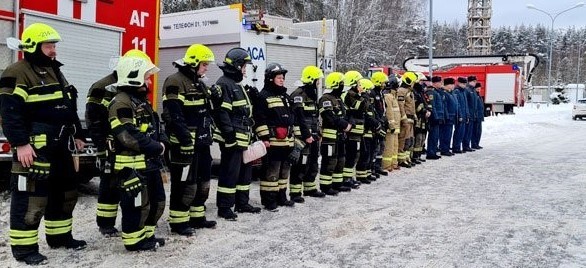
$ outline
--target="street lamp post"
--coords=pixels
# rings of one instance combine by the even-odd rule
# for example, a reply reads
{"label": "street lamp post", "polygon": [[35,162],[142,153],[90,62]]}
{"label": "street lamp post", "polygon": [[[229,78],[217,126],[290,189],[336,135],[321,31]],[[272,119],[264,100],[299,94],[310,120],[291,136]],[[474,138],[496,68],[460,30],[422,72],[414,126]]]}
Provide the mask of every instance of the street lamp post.
{"label": "street lamp post", "polygon": [[551,20],[550,39],[549,45],[548,68],[548,94],[551,94],[551,76],[553,47],[554,27],[555,20],[556,20],[558,16],[573,9],[578,8],[584,6],[584,2],[578,2],[572,7],[561,11],[552,15],[552,14],[536,7],[532,4],[528,4],[525,6],[529,9],[532,9],[543,13],[547,15]]}
{"label": "street lamp post", "polygon": [[429,11],[429,25],[428,38],[428,42],[429,50],[428,48],[429,68],[429,76],[432,77],[433,73],[433,0],[429,0],[429,6],[430,4]]}

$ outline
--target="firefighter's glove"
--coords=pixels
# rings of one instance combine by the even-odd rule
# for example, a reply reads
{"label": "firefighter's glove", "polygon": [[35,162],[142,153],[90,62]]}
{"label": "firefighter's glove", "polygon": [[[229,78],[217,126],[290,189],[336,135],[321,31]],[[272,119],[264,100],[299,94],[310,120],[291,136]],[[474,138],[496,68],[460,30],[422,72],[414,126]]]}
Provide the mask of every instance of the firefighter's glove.
{"label": "firefighter's glove", "polygon": [[142,184],[140,176],[134,171],[133,171],[129,173],[129,174],[124,181],[123,181],[121,186],[123,190],[129,197],[133,198],[137,196],[143,189],[143,184]]}
{"label": "firefighter's glove", "polygon": [[42,157],[37,157],[34,161],[32,165],[29,169],[29,171],[28,178],[32,180],[39,181],[47,180],[50,174],[50,164],[47,159],[46,159]]}
{"label": "firefighter's glove", "polygon": [[192,163],[195,151],[194,150],[194,145],[190,145],[184,146],[183,145],[179,147],[179,157],[178,162],[185,164],[190,164]]}
{"label": "firefighter's glove", "polygon": [[288,162],[292,165],[296,164],[299,160],[301,156],[304,146],[300,145],[302,144],[295,143],[295,145],[292,150],[288,157]]}
{"label": "firefighter's glove", "polygon": [[384,137],[383,138],[386,136],[387,132],[386,133],[385,128],[381,127],[379,127],[375,130],[377,131],[377,135],[380,137]]}

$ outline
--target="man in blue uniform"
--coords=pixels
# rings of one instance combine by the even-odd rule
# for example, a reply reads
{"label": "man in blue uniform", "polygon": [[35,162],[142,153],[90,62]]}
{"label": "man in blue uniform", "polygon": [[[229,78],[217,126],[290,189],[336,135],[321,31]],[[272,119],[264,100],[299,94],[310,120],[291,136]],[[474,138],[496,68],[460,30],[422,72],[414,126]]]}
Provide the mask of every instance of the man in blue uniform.
{"label": "man in blue uniform", "polygon": [[458,102],[456,96],[452,92],[454,88],[455,84],[455,80],[452,78],[445,78],[444,81],[444,87],[440,91],[444,97],[444,105],[446,113],[445,120],[444,124],[440,126],[440,149],[441,155],[446,156],[451,156],[455,153],[450,152],[450,145],[455,122],[457,121],[458,115]]}

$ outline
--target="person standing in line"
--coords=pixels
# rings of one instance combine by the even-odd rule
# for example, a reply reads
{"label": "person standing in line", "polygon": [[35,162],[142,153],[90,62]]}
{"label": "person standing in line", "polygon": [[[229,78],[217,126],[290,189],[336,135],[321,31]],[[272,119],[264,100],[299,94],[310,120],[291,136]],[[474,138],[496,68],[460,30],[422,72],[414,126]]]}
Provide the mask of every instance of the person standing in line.
{"label": "person standing in line", "polygon": [[440,151],[442,156],[451,156],[455,154],[449,151],[451,147],[450,144],[452,139],[452,135],[454,128],[454,124],[459,116],[458,113],[458,102],[456,96],[452,92],[454,88],[455,84],[455,80],[452,78],[444,78],[444,85],[440,92],[444,97],[444,105],[446,113],[445,120],[444,124],[440,126],[440,136],[439,145]]}
{"label": "person standing in line", "polygon": [[172,232],[185,236],[192,236],[195,228],[212,228],[216,226],[216,221],[208,221],[205,216],[205,202],[209,195],[212,160],[210,150],[212,142],[212,132],[213,122],[211,114],[212,110],[221,104],[221,90],[214,86],[208,87],[202,80],[208,70],[209,64],[214,62],[215,58],[212,50],[201,44],[193,44],[187,49],[183,58],[175,61],[173,65],[178,71],[166,78],[163,87],[163,118],[165,122],[167,134],[170,138],[169,159],[170,164],[171,186],[169,213],[169,223]]}
{"label": "person standing in line", "polygon": [[77,89],[68,83],[60,69],[63,64],[56,60],[57,53],[56,44],[61,38],[58,32],[49,25],[41,23],[33,23],[22,31],[20,48],[23,52],[24,58],[6,68],[0,78],[0,113],[2,120],[2,129],[13,150],[13,156],[11,174],[10,228],[9,232],[12,254],[16,260],[31,265],[46,264],[47,258],[39,253],[38,238],[38,229],[43,216],[47,243],[51,248],[82,249],[88,245],[85,241],[74,239],[72,235],[73,213],[78,197],[72,151],[84,150],[85,140],[77,113]]}
{"label": "person standing in line", "polygon": [[422,73],[417,73],[418,77],[418,82],[413,85],[413,94],[415,101],[416,119],[414,125],[414,142],[412,155],[410,159],[412,166],[426,161],[422,156],[426,147],[426,140],[429,127],[428,117],[429,117],[428,105],[429,101],[425,92],[427,88],[431,87],[430,78]]}
{"label": "person standing in line", "polygon": [[251,57],[244,48],[233,48],[227,52],[222,66],[223,76],[215,83],[222,89],[222,102],[219,108],[215,109],[214,116],[218,131],[214,137],[219,143],[221,152],[220,175],[219,173],[217,196],[218,216],[227,220],[234,221],[238,218],[232,209],[233,205],[238,212],[255,213],[260,213],[261,209],[249,204],[249,192],[252,173],[251,163],[243,163],[243,153],[251,143],[253,121],[252,103],[247,92],[240,83],[246,73],[246,65],[251,62]]}
{"label": "person standing in line", "polygon": [[385,137],[386,131],[382,124],[376,116],[374,108],[374,100],[370,96],[370,92],[374,90],[374,83],[368,79],[364,78],[358,81],[362,89],[362,93],[361,94],[366,104],[365,111],[365,117],[364,121],[365,129],[359,152],[358,160],[356,166],[356,179],[359,181],[363,180],[368,181],[376,181],[377,179],[372,173],[372,166],[374,158],[375,150],[374,136],[376,135]]}
{"label": "person standing in line", "polygon": [[342,94],[341,99],[345,105],[347,118],[352,125],[352,129],[345,135],[344,148],[340,148],[339,152],[344,151],[344,154],[338,154],[338,161],[344,162],[343,166],[338,163],[333,179],[333,189],[340,191],[349,191],[353,188],[358,188],[358,184],[354,182],[355,175],[360,183],[370,184],[370,181],[365,178],[356,176],[355,167],[358,160],[362,141],[365,129],[365,117],[367,104],[364,98],[361,94],[363,90],[359,82],[364,77],[357,71],[349,71],[344,74],[344,85],[350,88]]}
{"label": "person standing in line", "polygon": [[471,148],[471,140],[474,127],[477,120],[478,113],[477,109],[479,108],[477,104],[478,104],[476,97],[477,93],[476,92],[475,87],[477,80],[475,76],[470,76],[467,78],[468,84],[465,90],[466,94],[467,103],[469,114],[469,120],[467,125],[465,134],[463,140],[463,151],[468,152],[472,152],[476,150]]}
{"label": "person standing in line", "polygon": [[319,106],[319,111],[322,122],[320,131],[322,139],[320,147],[320,152],[322,159],[320,169],[320,190],[326,194],[334,196],[340,193],[336,190],[332,189],[332,182],[334,171],[339,164],[338,154],[344,152],[339,152],[341,142],[339,138],[340,132],[344,133],[350,131],[352,125],[346,120],[344,104],[340,100],[344,86],[344,74],[337,72],[332,72],[326,77],[324,93],[318,102]]}
{"label": "person standing in line", "polygon": [[484,102],[481,96],[480,95],[480,90],[482,86],[480,82],[476,83],[475,87],[477,106],[478,107],[476,111],[477,115],[471,139],[471,145],[472,149],[474,149],[478,150],[483,148],[483,147],[479,145],[482,133],[482,123],[484,120]]}
{"label": "person standing in line", "polygon": [[120,186],[121,196],[120,206],[122,210],[122,240],[127,250],[134,251],[154,250],[158,246],[163,246],[166,241],[162,238],[156,238],[155,231],[158,222],[164,211],[166,197],[160,170],[163,166],[162,159],[168,139],[162,131],[158,115],[153,109],[147,97],[150,84],[150,76],[160,70],[153,64],[140,57],[127,56],[120,59],[116,67],[117,81],[113,86],[117,89],[117,93],[109,106],[109,118],[114,147],[114,171]]}
{"label": "person standing in line", "polygon": [[428,138],[427,142],[427,146],[426,159],[436,160],[442,157],[437,155],[437,152],[439,140],[439,131],[441,127],[445,124],[445,111],[443,98],[444,98],[443,94],[438,90],[442,87],[443,83],[442,77],[438,76],[434,76],[432,79],[432,87],[427,88],[426,93],[429,100],[429,110],[431,111],[430,120],[430,125]]}
{"label": "person standing in line", "polygon": [[459,77],[457,80],[458,85],[453,91],[453,93],[456,98],[458,102],[458,117],[456,122],[453,136],[452,147],[452,152],[455,154],[465,153],[466,151],[462,150],[462,145],[467,126],[469,123],[469,113],[466,94],[466,87],[467,79],[463,77]]}
{"label": "person standing in line", "polygon": [[[99,187],[96,220],[100,233],[107,237],[118,236],[119,234],[118,230],[114,227],[116,220],[120,198],[116,177],[113,173],[112,167],[111,148],[108,144],[112,145],[113,138],[110,134],[110,127],[108,115],[108,108],[110,103],[116,92],[110,89],[110,85],[116,83],[118,74],[114,71],[96,82],[89,88],[85,114],[88,133],[97,149],[98,167],[100,171],[100,182]],[[144,58],[143,59],[152,64],[150,57],[142,51],[137,49],[130,49],[123,56]]]}
{"label": "person standing in line", "polygon": [[317,101],[317,83],[323,76],[322,70],[315,66],[307,66],[302,70],[301,77],[301,81],[303,85],[295,90],[291,95],[293,102],[292,107],[294,111],[296,123],[300,127],[301,138],[306,145],[302,152],[301,158],[291,167],[290,184],[290,196],[291,200],[297,203],[302,203],[305,201],[301,195],[320,198],[325,197],[325,194],[317,189],[316,181],[316,177],[319,171],[318,161],[321,136],[319,134],[319,113]]}
{"label": "person standing in line", "polygon": [[382,167],[390,172],[393,170],[399,170],[400,168],[398,164],[398,137],[401,130],[401,112],[397,98],[397,90],[399,85],[395,77],[387,83],[387,89],[385,89],[384,98],[386,109],[386,118],[388,121],[388,126],[387,134],[385,137],[385,149],[383,153],[383,163]]}
{"label": "person standing in line", "polygon": [[[370,98],[372,99],[372,104],[374,116],[381,124],[383,132],[373,133],[374,137],[373,139],[374,153],[373,151],[374,158],[371,166],[372,174],[377,178],[388,175],[388,171],[383,168],[383,154],[385,150],[385,140],[390,128],[386,115],[386,107],[383,92],[390,78],[383,72],[376,72],[372,75],[371,80],[375,86],[373,90],[369,91]],[[385,135],[381,134],[385,133]]]}
{"label": "person standing in line", "polygon": [[414,138],[413,127],[416,119],[415,102],[413,94],[413,87],[418,80],[417,74],[410,72],[405,72],[401,78],[401,83],[397,91],[397,99],[401,113],[401,132],[399,132],[399,147],[398,158],[399,166],[408,168],[412,168],[411,159],[411,154],[414,143]]}
{"label": "person standing in line", "polygon": [[269,63],[266,68],[265,72],[263,89],[259,94],[258,101],[254,107],[253,111],[256,124],[256,133],[259,138],[267,146],[267,154],[263,159],[266,168],[264,176],[261,177],[260,188],[261,202],[265,209],[269,211],[277,211],[277,206],[284,206],[293,207],[295,202],[287,199],[287,187],[289,180],[291,165],[299,160],[302,148],[306,146],[303,142],[296,138],[294,131],[295,120],[293,112],[292,102],[287,93],[287,89],[284,85],[285,81],[285,75],[289,72],[278,63]]}

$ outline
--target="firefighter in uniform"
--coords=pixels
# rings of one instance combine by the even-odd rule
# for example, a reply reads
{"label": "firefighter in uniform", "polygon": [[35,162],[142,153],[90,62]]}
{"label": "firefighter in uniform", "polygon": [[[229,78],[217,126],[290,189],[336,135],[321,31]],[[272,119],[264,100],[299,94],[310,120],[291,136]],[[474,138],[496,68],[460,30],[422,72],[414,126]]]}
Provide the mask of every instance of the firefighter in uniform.
{"label": "firefighter in uniform", "polygon": [[[332,189],[332,183],[333,175],[338,163],[338,156],[340,147],[343,148],[343,143],[339,141],[338,136],[344,134],[350,130],[353,126],[345,119],[345,110],[344,105],[340,100],[344,86],[344,74],[337,72],[332,72],[325,78],[325,88],[324,93],[319,100],[319,112],[322,120],[321,129],[321,133],[322,141],[320,147],[320,151],[322,158],[320,170],[320,189],[327,195],[337,195],[339,191]],[[340,142],[342,146],[339,146]]]}
{"label": "firefighter in uniform", "polygon": [[397,99],[401,113],[401,131],[399,132],[398,157],[399,166],[410,168],[412,166],[410,162],[411,154],[414,144],[414,139],[413,126],[417,118],[416,117],[415,102],[413,94],[413,85],[417,82],[418,78],[417,74],[410,72],[405,72],[401,78],[401,84],[397,91]]}
{"label": "firefighter in uniform", "polygon": [[467,79],[463,77],[459,77],[457,80],[458,85],[453,91],[458,103],[458,116],[454,131],[452,143],[452,152],[455,154],[466,153],[462,149],[462,144],[465,133],[469,120],[469,112],[467,103],[466,88]]}
{"label": "firefighter in uniform", "polygon": [[213,141],[211,109],[221,101],[221,91],[215,87],[208,88],[202,80],[208,69],[209,63],[214,63],[214,53],[207,47],[200,44],[194,44],[187,49],[183,58],[172,63],[179,71],[167,77],[163,85],[163,118],[170,141],[169,156],[171,179],[171,186],[169,216],[171,231],[184,236],[191,236],[194,232],[193,228],[212,228],[216,226],[216,221],[208,221],[205,216],[205,203],[209,194],[212,161],[210,151],[210,147]]}
{"label": "firefighter in uniform", "polygon": [[442,157],[437,155],[438,144],[440,136],[440,128],[442,128],[445,123],[445,116],[444,97],[443,93],[439,92],[439,89],[442,85],[442,78],[438,76],[434,76],[432,79],[433,86],[428,88],[425,93],[429,101],[428,108],[431,111],[429,132],[427,143],[426,159],[436,160]]}
{"label": "firefighter in uniform", "polygon": [[[267,148],[267,154],[264,159],[265,173],[260,182],[260,189],[261,201],[266,210],[272,211],[276,211],[277,206],[294,206],[294,202],[287,199],[287,187],[289,180],[291,165],[299,160],[303,148],[305,144],[296,138],[294,128],[295,120],[293,112],[292,102],[286,92],[288,90],[284,86],[285,77],[287,70],[277,63],[271,63],[266,66],[264,81],[264,88],[259,94],[257,105],[253,108],[256,125],[256,133],[260,140],[264,142]],[[299,132],[296,136],[300,136]]]}
{"label": "firefighter in uniform", "polygon": [[31,264],[40,264],[46,262],[47,258],[38,252],[38,228],[42,217],[44,216],[47,243],[52,248],[61,248],[82,249],[86,247],[86,241],[72,239],[72,213],[77,201],[77,186],[72,155],[72,151],[83,149],[85,145],[76,105],[77,91],[66,80],[60,70],[62,64],[56,60],[56,42],[61,40],[60,35],[51,26],[40,23],[33,23],[22,32],[20,49],[24,52],[24,59],[7,67],[0,79],[0,92],[2,128],[10,144],[14,148],[11,180],[10,241],[12,252],[16,260]]}
{"label": "firefighter in uniform", "polygon": [[250,183],[252,175],[251,163],[243,164],[243,151],[247,149],[251,142],[253,121],[252,116],[252,104],[247,93],[240,84],[246,72],[246,64],[250,63],[251,59],[246,50],[239,48],[233,48],[227,52],[222,66],[223,76],[218,79],[216,83],[222,90],[222,102],[219,108],[215,109],[215,120],[218,131],[214,137],[220,143],[221,159],[217,196],[218,216],[228,220],[236,220],[237,216],[232,209],[234,205],[237,212],[259,213],[261,209],[250,205],[249,200]]}
{"label": "firefighter in uniform", "polygon": [[396,78],[388,82],[388,92],[384,94],[384,99],[386,107],[386,118],[388,121],[388,126],[387,134],[385,138],[385,149],[383,153],[383,168],[389,171],[400,169],[398,162],[399,133],[401,132],[401,118],[403,118],[404,111],[400,109],[397,97],[397,90],[399,86]]}
{"label": "firefighter in uniform", "polygon": [[[371,80],[374,85],[374,89],[369,91],[369,94],[372,101],[372,106],[375,118],[380,122],[383,132],[379,131],[374,133],[373,143],[374,149],[373,155],[374,157],[372,166],[372,174],[378,179],[380,175],[387,176],[388,172],[382,168],[383,153],[385,144],[386,132],[389,128],[385,113],[386,113],[385,108],[386,109],[384,100],[383,91],[386,84],[389,80],[388,76],[382,72],[377,72],[372,75]],[[385,133],[385,135],[381,134]]]}
{"label": "firefighter in uniform", "polygon": [[374,89],[374,84],[368,79],[364,78],[358,81],[362,90],[362,94],[365,105],[365,115],[364,113],[365,128],[363,137],[359,151],[359,155],[356,167],[356,178],[360,181],[376,181],[376,177],[372,173],[372,166],[374,158],[375,149],[374,136],[385,136],[386,133],[382,126],[381,122],[375,117],[375,113],[373,100],[370,96],[370,92]]}
{"label": "firefighter in uniform", "polygon": [[420,164],[425,161],[421,157],[424,152],[425,142],[428,129],[429,125],[428,120],[429,114],[428,105],[429,99],[428,101],[427,97],[424,92],[427,87],[426,83],[428,83],[428,78],[421,73],[417,73],[418,77],[418,81],[413,87],[413,95],[415,99],[416,114],[416,118],[414,128],[415,142],[413,146],[413,152],[411,157],[411,161],[412,165],[416,164]]}
{"label": "firefighter in uniform", "polygon": [[164,246],[165,240],[161,238],[156,238],[154,233],[159,219],[162,215],[165,207],[165,193],[160,171],[162,167],[162,156],[165,150],[165,143],[168,143],[167,137],[162,133],[158,115],[152,108],[147,98],[150,76],[160,69],[142,57],[127,56],[120,59],[116,68],[118,79],[114,86],[118,92],[109,105],[109,118],[113,143],[113,168],[120,186],[120,206],[122,210],[122,239],[126,249],[131,251],[152,250],[159,246]]}
{"label": "firefighter in uniform", "polygon": [[307,66],[302,70],[301,79],[303,85],[295,90],[291,95],[293,102],[292,106],[294,110],[296,124],[300,127],[301,138],[306,145],[302,152],[301,158],[291,167],[290,182],[290,196],[292,201],[299,203],[304,203],[302,195],[320,198],[326,195],[317,189],[315,180],[319,170],[318,165],[320,137],[319,134],[319,113],[317,103],[317,83],[323,76],[322,70],[315,66]]}
{"label": "firefighter in uniform", "polygon": [[[351,130],[344,134],[345,138],[340,142],[344,144],[338,151],[338,163],[333,175],[333,182],[332,186],[335,190],[342,191],[349,191],[353,188],[358,188],[358,183],[353,179],[356,175],[355,168],[359,155],[364,132],[366,108],[366,102],[362,95],[362,88],[358,81],[364,77],[357,71],[349,71],[344,74],[344,85],[349,89],[342,94],[341,98],[344,104],[346,111],[346,115],[352,126]],[[370,184],[370,181],[365,178],[358,178],[361,183]],[[338,137],[342,140],[342,134]]]}
{"label": "firefighter in uniform", "polygon": [[[120,199],[117,182],[113,174],[112,169],[111,153],[108,149],[108,140],[112,138],[109,134],[110,125],[108,119],[108,107],[116,92],[107,89],[109,85],[116,83],[117,79],[117,74],[115,70],[113,72],[92,84],[88,92],[85,117],[89,135],[97,149],[97,166],[100,171],[100,180],[97,207],[96,220],[100,232],[106,236],[118,236],[118,231],[114,226],[116,221],[118,206]],[[133,49],[126,52],[123,56],[135,56],[143,58],[149,62],[151,62],[150,56],[137,49]]]}

